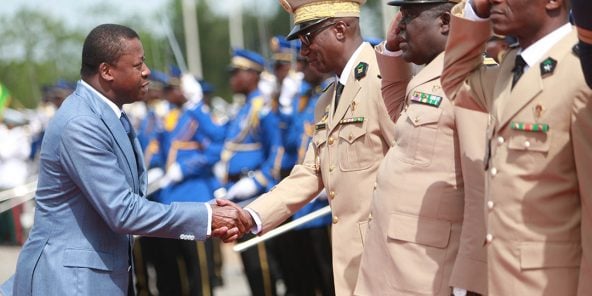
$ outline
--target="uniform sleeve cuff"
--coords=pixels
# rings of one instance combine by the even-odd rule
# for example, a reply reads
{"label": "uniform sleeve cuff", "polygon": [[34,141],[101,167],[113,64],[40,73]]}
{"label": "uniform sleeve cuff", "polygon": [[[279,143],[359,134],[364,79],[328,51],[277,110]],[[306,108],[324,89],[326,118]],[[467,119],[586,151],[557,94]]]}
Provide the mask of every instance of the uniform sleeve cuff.
{"label": "uniform sleeve cuff", "polygon": [[262,224],[261,220],[258,214],[253,210],[249,208],[245,208],[246,211],[249,212],[254,221],[255,221],[255,225],[252,227],[251,231],[253,234],[257,234],[261,232]]}
{"label": "uniform sleeve cuff", "polygon": [[209,237],[211,235],[212,219],[212,209],[210,204],[209,203],[205,203],[206,208],[208,213],[208,217],[207,228],[206,235]]}

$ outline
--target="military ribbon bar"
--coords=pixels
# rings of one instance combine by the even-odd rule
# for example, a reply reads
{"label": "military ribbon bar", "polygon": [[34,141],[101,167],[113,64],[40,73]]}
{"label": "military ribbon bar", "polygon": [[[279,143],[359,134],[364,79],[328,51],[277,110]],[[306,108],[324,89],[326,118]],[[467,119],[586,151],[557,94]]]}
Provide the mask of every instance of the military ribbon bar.
{"label": "military ribbon bar", "polygon": [[339,124],[343,124],[358,123],[364,122],[364,117],[353,117],[351,118],[347,118],[340,121],[339,120]]}
{"label": "military ribbon bar", "polygon": [[511,122],[510,127],[515,130],[533,132],[540,132],[547,133],[549,130],[549,126],[548,124],[540,123],[529,123]]}
{"label": "military ribbon bar", "polygon": [[438,96],[417,91],[414,91],[414,92],[410,100],[413,102],[428,105],[435,107],[439,107],[441,103],[443,98],[440,96]]}

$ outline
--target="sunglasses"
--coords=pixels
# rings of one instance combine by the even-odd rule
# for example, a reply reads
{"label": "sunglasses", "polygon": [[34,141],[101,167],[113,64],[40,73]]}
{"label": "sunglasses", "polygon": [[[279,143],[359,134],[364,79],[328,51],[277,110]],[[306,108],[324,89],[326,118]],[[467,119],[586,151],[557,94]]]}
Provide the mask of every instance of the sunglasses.
{"label": "sunglasses", "polygon": [[303,46],[309,47],[316,36],[317,35],[324,30],[336,24],[335,22],[331,22],[322,26],[320,26],[309,31],[307,33],[301,34],[298,36]]}

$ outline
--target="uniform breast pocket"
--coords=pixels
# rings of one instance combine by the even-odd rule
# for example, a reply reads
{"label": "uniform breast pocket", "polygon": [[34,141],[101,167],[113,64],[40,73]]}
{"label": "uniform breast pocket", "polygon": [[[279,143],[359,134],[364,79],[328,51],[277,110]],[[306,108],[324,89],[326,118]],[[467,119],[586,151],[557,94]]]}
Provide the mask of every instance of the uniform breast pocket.
{"label": "uniform breast pocket", "polygon": [[540,132],[517,131],[511,130],[512,134],[509,139],[508,147],[509,151],[508,156],[508,161],[526,168],[532,169],[537,166],[547,164],[546,158],[550,148],[551,132],[544,133]]}
{"label": "uniform breast pocket", "polygon": [[366,136],[366,122],[360,123],[353,123],[342,125],[339,131],[339,145],[338,150],[339,166],[342,171],[351,171],[367,169],[375,162],[376,154],[372,149],[373,145]]}
{"label": "uniform breast pocket", "polygon": [[442,113],[441,109],[430,106],[415,104],[411,104],[406,111],[406,122],[398,128],[400,133],[397,143],[399,147],[406,156],[406,161],[414,165],[423,166],[429,166],[433,157],[434,149],[438,133],[439,121]]}

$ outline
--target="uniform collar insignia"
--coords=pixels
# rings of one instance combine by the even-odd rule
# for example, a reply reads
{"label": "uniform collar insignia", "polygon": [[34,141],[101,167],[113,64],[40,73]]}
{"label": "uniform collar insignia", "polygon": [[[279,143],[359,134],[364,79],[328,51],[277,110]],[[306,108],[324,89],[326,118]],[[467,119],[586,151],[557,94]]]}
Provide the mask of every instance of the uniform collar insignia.
{"label": "uniform collar insignia", "polygon": [[550,57],[549,57],[540,63],[541,76],[544,77],[552,74],[557,64],[557,61],[554,59]]}
{"label": "uniform collar insignia", "polygon": [[356,80],[359,80],[365,77],[368,69],[368,64],[363,62],[361,62],[356,66],[354,76]]}

